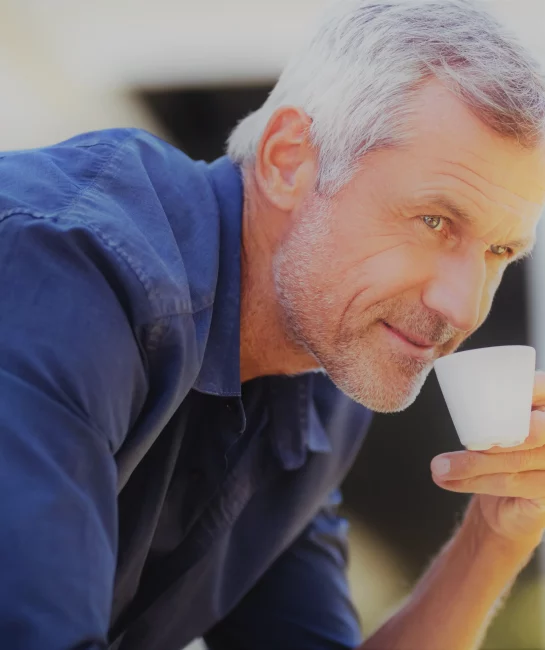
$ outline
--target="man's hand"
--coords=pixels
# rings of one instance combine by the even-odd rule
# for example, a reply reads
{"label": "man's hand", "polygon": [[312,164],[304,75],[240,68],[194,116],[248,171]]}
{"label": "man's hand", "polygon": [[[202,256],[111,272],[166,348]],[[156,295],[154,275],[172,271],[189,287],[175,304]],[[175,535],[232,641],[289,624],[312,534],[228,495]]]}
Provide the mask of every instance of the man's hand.
{"label": "man's hand", "polygon": [[480,519],[487,529],[504,539],[534,547],[538,545],[545,529],[545,373],[537,372],[534,386],[533,407],[529,436],[522,445],[507,449],[495,447],[485,452],[463,451],[443,454],[434,458],[431,465],[433,478],[437,485],[447,490],[464,493],[476,493],[475,501],[470,509],[471,516]]}
{"label": "man's hand", "polygon": [[[495,448],[485,452],[466,451],[444,454],[432,460],[433,478],[440,487],[457,492],[476,493],[461,525],[426,572],[403,607],[361,646],[361,650],[404,648],[464,650],[478,647],[500,599],[505,595],[539,543],[545,528],[545,374],[536,374],[530,432],[524,444],[512,449]],[[446,473],[439,471],[447,466],[447,459],[450,463],[450,471]]]}

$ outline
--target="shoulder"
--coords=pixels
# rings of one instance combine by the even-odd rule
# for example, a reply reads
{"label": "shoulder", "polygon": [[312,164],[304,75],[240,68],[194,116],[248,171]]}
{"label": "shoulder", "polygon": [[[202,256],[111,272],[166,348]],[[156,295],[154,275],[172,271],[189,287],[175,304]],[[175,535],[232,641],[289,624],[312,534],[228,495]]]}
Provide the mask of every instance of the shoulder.
{"label": "shoulder", "polygon": [[[195,313],[211,303],[216,280],[215,262],[219,245],[219,209],[204,163],[195,162],[175,147],[145,131],[136,129],[114,129],[79,135],[48,147],[0,154],[0,171],[3,181],[0,191],[0,223],[14,215],[30,215],[36,219],[43,219],[63,232],[75,228],[116,259],[119,266],[129,269],[143,288],[155,317],[178,313]],[[200,276],[199,291],[193,291],[192,265],[198,251],[199,264],[209,271],[207,277]],[[207,255],[212,260],[208,267],[201,262]]]}
{"label": "shoulder", "polygon": [[[177,176],[186,175],[192,176],[193,183],[199,176],[195,163],[179,150],[146,131],[126,128],[106,130],[80,134],[62,142],[39,148],[5,152],[0,153],[0,171],[3,181],[0,193],[0,216],[11,210],[58,214],[73,207],[81,196],[98,189],[105,178],[110,180],[108,191],[111,196],[130,186],[135,194],[145,188],[145,179],[162,178],[164,183],[168,178],[169,172]],[[110,183],[115,176],[119,177],[117,183]]]}
{"label": "shoulder", "polygon": [[40,148],[5,152],[0,153],[0,172],[4,180],[0,193],[0,215],[17,210],[23,212],[58,213],[67,207],[82,192],[93,183],[103,168],[115,155],[132,134],[127,130],[111,130],[78,135],[66,141]]}

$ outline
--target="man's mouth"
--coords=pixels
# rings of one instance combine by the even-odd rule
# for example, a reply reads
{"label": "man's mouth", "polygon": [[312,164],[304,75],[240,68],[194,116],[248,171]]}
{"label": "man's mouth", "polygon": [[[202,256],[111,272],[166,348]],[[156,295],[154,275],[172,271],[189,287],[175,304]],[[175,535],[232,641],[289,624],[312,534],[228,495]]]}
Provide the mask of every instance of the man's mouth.
{"label": "man's mouth", "polygon": [[430,350],[435,347],[436,343],[413,333],[405,331],[391,325],[385,321],[380,322],[394,335],[403,341],[423,351]]}

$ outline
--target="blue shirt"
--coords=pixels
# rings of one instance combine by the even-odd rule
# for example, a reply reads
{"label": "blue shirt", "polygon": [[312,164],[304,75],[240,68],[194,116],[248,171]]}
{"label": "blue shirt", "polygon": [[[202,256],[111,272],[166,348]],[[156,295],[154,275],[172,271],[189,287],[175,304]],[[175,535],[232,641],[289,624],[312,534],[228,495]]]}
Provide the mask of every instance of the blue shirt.
{"label": "blue shirt", "polygon": [[201,635],[213,650],[345,649],[359,644],[359,629],[345,579],[345,522],[337,516],[338,488],[363,440],[371,414],[336,391],[323,374],[261,378],[239,384],[240,243],[243,187],[239,169],[226,157],[210,165],[193,162],[177,149],[142,131],[113,130],[82,135],[49,148],[1,154],[0,166],[0,641],[9,650],[177,650]]}

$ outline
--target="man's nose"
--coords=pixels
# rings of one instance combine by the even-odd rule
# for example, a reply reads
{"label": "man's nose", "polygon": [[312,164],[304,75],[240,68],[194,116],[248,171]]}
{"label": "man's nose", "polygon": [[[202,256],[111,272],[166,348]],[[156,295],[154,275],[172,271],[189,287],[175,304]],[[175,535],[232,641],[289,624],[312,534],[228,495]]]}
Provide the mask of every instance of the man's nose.
{"label": "man's nose", "polygon": [[472,330],[478,325],[486,280],[486,263],[482,250],[474,250],[451,254],[442,258],[438,266],[434,278],[426,285],[423,295],[423,302],[429,308],[443,315],[453,327],[464,332]]}

